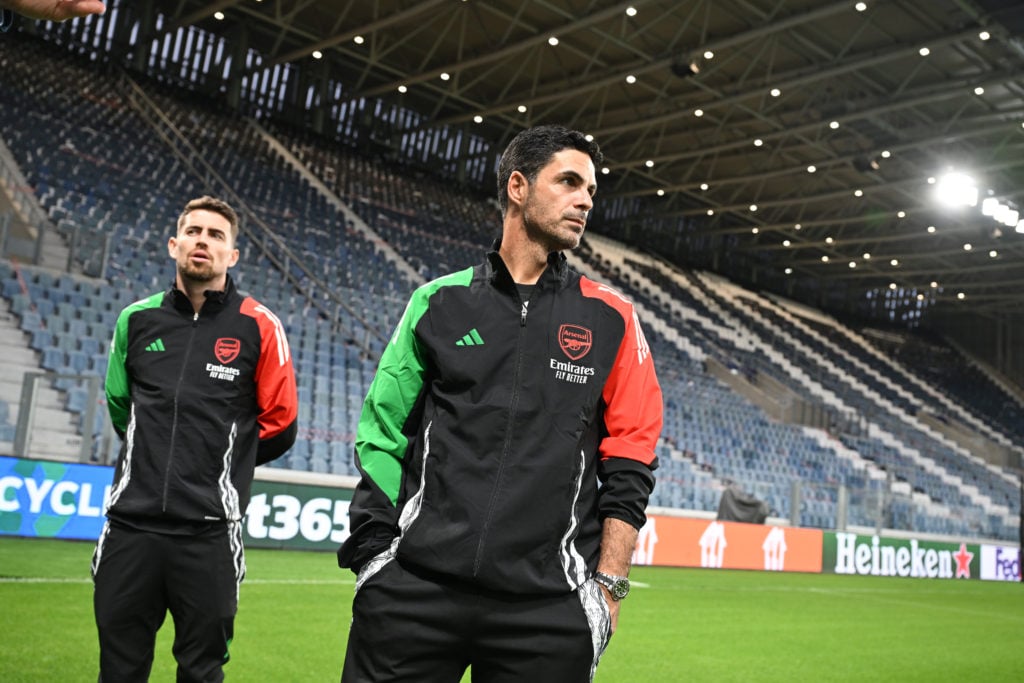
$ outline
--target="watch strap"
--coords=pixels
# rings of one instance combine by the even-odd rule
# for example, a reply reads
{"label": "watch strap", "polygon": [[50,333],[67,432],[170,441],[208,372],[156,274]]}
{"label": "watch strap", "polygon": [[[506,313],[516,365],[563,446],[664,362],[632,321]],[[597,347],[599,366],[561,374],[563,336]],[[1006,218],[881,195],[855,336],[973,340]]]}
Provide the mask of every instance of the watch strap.
{"label": "watch strap", "polygon": [[597,571],[594,576],[595,581],[607,588],[613,600],[618,601],[623,599],[628,595],[630,587],[629,577],[612,575]]}

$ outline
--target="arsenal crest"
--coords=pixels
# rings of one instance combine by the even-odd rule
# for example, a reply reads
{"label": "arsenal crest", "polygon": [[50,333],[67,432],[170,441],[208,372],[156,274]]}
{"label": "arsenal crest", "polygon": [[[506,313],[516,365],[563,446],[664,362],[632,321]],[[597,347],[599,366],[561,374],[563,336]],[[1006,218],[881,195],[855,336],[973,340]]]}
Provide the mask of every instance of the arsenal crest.
{"label": "arsenal crest", "polygon": [[236,359],[239,354],[241,347],[240,340],[236,338],[219,338],[215,343],[214,353],[216,357],[221,363],[226,364]]}
{"label": "arsenal crest", "polygon": [[564,353],[572,360],[578,360],[587,354],[591,348],[592,344],[592,334],[591,330],[577,325],[569,324],[564,324],[559,327],[558,340],[559,344]]}

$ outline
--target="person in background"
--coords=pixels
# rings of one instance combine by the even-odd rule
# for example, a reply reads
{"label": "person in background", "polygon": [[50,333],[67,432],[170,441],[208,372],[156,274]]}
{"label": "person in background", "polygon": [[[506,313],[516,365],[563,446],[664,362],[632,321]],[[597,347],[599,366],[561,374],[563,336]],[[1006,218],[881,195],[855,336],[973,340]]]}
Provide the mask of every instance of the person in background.
{"label": "person in background", "polygon": [[503,212],[502,234],[483,264],[434,280],[415,291],[385,351],[363,406],[356,439],[356,457],[361,478],[350,504],[351,535],[338,550],[339,565],[357,573],[352,622],[342,676],[343,683],[413,682],[457,683],[470,666],[474,683],[522,681],[560,683],[589,682],[617,623],[620,605],[628,592],[630,563],[654,483],[655,449],[662,425],[662,399],[650,352],[632,304],[617,291],[572,271],[563,252],[579,246],[596,192],[595,165],[602,161],[598,145],[579,132],[553,125],[524,130],[511,141],[498,167],[498,194]]}
{"label": "person in background", "polygon": [[31,19],[59,21],[95,14],[101,14],[105,12],[105,3],[100,0],[0,0],[0,31],[7,31],[13,23],[15,12]]}
{"label": "person in background", "polygon": [[284,454],[296,439],[297,389],[289,346],[281,322],[264,304],[238,291],[227,270],[238,262],[238,218],[231,206],[210,196],[187,202],[167,249],[177,268],[174,286],[129,305],[118,316],[109,355],[106,392],[112,425],[123,439],[102,531],[93,556],[94,608],[100,647],[100,681],[147,681],[152,664],[156,634],[169,610],[175,625],[173,652],[178,664],[177,681],[220,681],[228,658],[240,586],[245,573],[241,521],[249,501],[254,468]]}

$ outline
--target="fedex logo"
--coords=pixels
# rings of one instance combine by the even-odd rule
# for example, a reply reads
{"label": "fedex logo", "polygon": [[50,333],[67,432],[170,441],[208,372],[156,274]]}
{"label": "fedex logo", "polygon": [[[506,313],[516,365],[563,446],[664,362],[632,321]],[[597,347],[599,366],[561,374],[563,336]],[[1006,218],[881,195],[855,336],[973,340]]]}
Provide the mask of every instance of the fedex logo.
{"label": "fedex logo", "polygon": [[981,578],[987,580],[1014,581],[1021,581],[1021,554],[1019,549],[1012,547],[981,545]]}

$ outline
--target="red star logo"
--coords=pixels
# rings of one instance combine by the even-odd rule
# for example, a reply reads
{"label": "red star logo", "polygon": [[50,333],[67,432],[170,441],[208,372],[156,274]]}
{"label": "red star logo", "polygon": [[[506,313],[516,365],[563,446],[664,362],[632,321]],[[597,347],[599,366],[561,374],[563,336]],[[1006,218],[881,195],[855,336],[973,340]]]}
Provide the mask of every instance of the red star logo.
{"label": "red star logo", "polygon": [[961,543],[959,551],[953,555],[957,562],[957,566],[955,578],[971,578],[970,564],[975,554],[968,551],[965,543]]}

